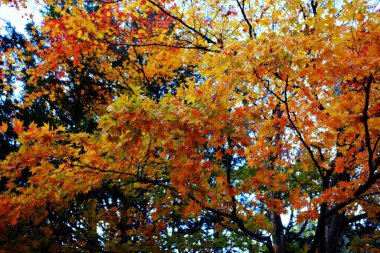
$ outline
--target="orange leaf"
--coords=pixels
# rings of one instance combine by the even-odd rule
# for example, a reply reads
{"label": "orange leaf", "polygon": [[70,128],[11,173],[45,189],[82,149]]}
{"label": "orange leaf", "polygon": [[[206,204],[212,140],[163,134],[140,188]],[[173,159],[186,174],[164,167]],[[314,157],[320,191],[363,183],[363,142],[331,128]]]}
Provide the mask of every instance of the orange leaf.
{"label": "orange leaf", "polygon": [[4,121],[0,127],[0,134],[2,134],[6,132],[8,128],[8,124],[5,122]]}
{"label": "orange leaf", "polygon": [[23,123],[18,119],[14,119],[12,120],[13,126],[13,130],[18,134],[22,132],[23,132],[24,128],[23,127]]}

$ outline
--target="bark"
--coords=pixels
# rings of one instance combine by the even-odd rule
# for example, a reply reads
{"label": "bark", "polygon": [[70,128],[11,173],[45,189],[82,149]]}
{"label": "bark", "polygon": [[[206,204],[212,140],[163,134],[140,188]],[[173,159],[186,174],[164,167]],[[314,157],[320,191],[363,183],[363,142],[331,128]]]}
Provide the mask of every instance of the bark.
{"label": "bark", "polygon": [[269,215],[270,217],[271,222],[274,227],[274,231],[272,235],[273,237],[273,239],[274,249],[276,253],[286,253],[286,245],[284,237],[284,228],[281,219],[280,215],[273,211],[270,211]]}
{"label": "bark", "polygon": [[340,246],[342,241],[344,225],[346,223],[345,220],[345,215],[343,214],[336,213],[330,217],[326,220],[325,231],[325,236],[324,241],[326,253],[335,253],[340,252]]}
{"label": "bark", "polygon": [[319,248],[319,250],[320,253],[325,253],[324,237],[325,233],[325,215],[327,208],[327,206],[324,202],[322,205],[321,203],[320,214],[320,218],[319,216],[317,227],[315,233],[314,239],[312,244],[308,251],[308,253],[316,253]]}
{"label": "bark", "polygon": [[[322,253],[336,253],[340,252],[340,248],[343,236],[344,227],[346,222],[345,214],[336,213],[326,218],[322,218],[325,217],[321,215],[320,219],[319,219],[313,244],[312,245],[308,252],[311,253],[319,252]],[[321,213],[326,213],[323,209]]]}

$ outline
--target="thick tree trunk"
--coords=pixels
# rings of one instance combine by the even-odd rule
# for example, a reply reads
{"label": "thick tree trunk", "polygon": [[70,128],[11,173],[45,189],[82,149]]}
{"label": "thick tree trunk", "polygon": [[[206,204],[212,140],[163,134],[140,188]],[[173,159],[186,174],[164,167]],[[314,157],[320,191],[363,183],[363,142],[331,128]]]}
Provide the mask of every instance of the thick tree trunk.
{"label": "thick tree trunk", "polygon": [[274,249],[276,253],[286,253],[286,243],[284,237],[284,230],[280,215],[273,211],[270,211],[269,213],[271,222],[274,227],[273,238]]}
{"label": "thick tree trunk", "polygon": [[[336,253],[340,252],[340,247],[342,240],[345,223],[346,220],[344,211],[341,213],[336,213],[327,218],[325,221],[324,240],[323,239],[324,248],[326,253]],[[350,175],[347,173],[343,173],[338,176],[331,181],[330,188],[342,181],[350,181]]]}
{"label": "thick tree trunk", "polygon": [[320,218],[318,219],[318,223],[316,229],[314,237],[314,239],[311,246],[308,251],[308,253],[317,253],[315,252],[325,253],[324,241],[325,229],[325,225],[326,223],[324,218],[323,218],[325,214],[327,209],[327,205],[324,203],[322,203],[320,209]]}
{"label": "thick tree trunk", "polygon": [[325,225],[325,235],[324,239],[325,249],[326,253],[336,253],[340,252],[340,246],[342,241],[344,225],[345,223],[345,215],[336,213],[327,219]]}
{"label": "thick tree trunk", "polygon": [[[324,253],[340,253],[340,246],[343,238],[343,234],[345,223],[345,214],[336,213],[325,219],[320,218],[318,223],[314,240],[312,245],[308,252],[309,253],[313,253],[317,252]],[[323,209],[321,213],[324,214],[325,212],[324,210],[325,206],[324,204],[322,209]]]}

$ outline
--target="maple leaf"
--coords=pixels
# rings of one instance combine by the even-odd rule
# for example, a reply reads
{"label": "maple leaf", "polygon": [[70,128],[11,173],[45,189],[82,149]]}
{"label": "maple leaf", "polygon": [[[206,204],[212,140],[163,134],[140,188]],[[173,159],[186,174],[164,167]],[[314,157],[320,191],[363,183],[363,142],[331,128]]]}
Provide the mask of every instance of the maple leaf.
{"label": "maple leaf", "polygon": [[215,157],[220,160],[223,158],[223,152],[221,150],[217,150],[219,151],[215,152]]}
{"label": "maple leaf", "polygon": [[8,124],[5,122],[4,121],[0,127],[0,134],[2,134],[6,132],[8,128]]}
{"label": "maple leaf", "polygon": [[13,127],[13,131],[14,129],[15,133],[19,134],[23,132],[24,129],[23,124],[19,119],[13,119],[12,121]]}
{"label": "maple leaf", "polygon": [[345,169],[344,168],[344,159],[342,157],[338,157],[335,162],[335,167],[334,171],[337,173],[343,173]]}

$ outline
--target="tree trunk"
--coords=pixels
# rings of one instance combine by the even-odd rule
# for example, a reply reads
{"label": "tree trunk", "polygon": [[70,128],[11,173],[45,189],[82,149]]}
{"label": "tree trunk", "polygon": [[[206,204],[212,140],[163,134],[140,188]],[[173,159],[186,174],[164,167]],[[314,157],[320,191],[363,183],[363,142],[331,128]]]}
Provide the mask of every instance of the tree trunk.
{"label": "tree trunk", "polygon": [[276,253],[286,253],[286,245],[284,237],[284,230],[280,215],[273,211],[270,211],[269,213],[271,222],[274,227],[273,238],[274,249]]}
{"label": "tree trunk", "polygon": [[343,233],[343,227],[345,223],[345,215],[343,214],[336,213],[330,217],[326,220],[325,229],[325,236],[324,240],[325,248],[326,253],[335,253],[340,252],[340,246],[342,241]]}

